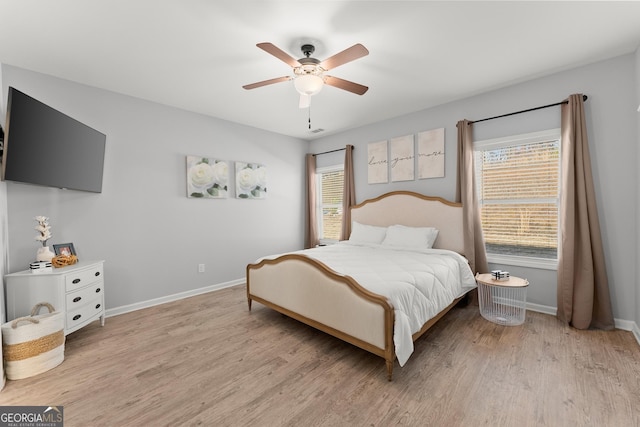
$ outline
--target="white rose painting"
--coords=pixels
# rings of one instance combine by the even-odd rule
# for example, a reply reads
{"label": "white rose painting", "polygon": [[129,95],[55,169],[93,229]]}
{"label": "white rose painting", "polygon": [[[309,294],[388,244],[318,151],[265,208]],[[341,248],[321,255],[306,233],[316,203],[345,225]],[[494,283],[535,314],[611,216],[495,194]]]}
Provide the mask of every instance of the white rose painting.
{"label": "white rose painting", "polygon": [[228,187],[229,175],[228,164],[226,161],[209,158],[205,158],[198,156],[187,156],[187,196],[190,198],[226,198],[228,194]]}
{"label": "white rose painting", "polygon": [[236,162],[235,164],[236,176],[236,197],[246,199],[262,199],[266,198],[267,192],[267,173],[266,168],[264,165],[252,163]]}

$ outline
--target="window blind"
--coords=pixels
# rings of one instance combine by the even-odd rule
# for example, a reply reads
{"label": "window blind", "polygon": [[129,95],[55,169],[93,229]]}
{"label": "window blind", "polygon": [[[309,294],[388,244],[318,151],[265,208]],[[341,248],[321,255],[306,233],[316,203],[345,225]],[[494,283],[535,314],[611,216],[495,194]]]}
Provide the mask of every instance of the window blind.
{"label": "window blind", "polygon": [[476,147],[475,167],[478,196],[481,212],[482,225],[488,253],[546,258],[556,258],[558,242],[558,220],[560,161],[560,143],[559,139],[503,145],[495,148],[483,149],[481,144]]}
{"label": "window blind", "polygon": [[321,218],[320,239],[339,240],[342,226],[342,205],[344,181],[344,171],[341,169],[321,173],[321,185],[322,187],[320,192],[322,213]]}

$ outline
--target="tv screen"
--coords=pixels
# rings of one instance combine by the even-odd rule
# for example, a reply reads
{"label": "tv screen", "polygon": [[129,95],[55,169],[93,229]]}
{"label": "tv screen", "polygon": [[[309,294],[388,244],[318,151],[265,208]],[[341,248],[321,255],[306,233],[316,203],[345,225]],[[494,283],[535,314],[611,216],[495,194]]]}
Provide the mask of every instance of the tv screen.
{"label": "tv screen", "polygon": [[2,161],[2,179],[25,183],[101,193],[102,189],[104,159],[106,136],[99,132],[27,95],[10,86],[8,97],[7,114]]}

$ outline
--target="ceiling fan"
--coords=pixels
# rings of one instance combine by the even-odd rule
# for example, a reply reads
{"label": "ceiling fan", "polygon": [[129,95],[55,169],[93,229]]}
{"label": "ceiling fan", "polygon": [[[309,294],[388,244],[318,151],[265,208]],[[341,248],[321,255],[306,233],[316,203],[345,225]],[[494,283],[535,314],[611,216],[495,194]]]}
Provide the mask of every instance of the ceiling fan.
{"label": "ceiling fan", "polygon": [[257,43],[257,47],[276,57],[292,67],[294,75],[280,77],[242,86],[248,90],[276,83],[293,80],[295,88],[300,94],[299,108],[306,108],[310,106],[311,96],[318,93],[325,84],[360,95],[365,94],[369,87],[325,74],[325,72],[344,64],[368,55],[369,51],[361,44],[356,44],[322,61],[311,57],[316,48],[311,44],[303,44],[301,48],[304,57],[297,60],[271,43]]}

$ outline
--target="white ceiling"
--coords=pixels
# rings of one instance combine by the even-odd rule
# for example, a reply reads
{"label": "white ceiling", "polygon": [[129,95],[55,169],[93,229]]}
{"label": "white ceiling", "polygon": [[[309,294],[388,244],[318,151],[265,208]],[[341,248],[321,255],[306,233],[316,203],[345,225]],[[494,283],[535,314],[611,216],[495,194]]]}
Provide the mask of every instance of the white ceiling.
{"label": "white ceiling", "polygon": [[[640,44],[640,2],[579,2],[331,1],[109,0],[0,0],[0,62],[66,79],[307,140],[405,114],[569,68],[635,51]],[[300,45],[311,40],[316,46],[314,57],[322,60],[358,42],[368,47],[370,55],[331,70],[331,75],[369,86],[369,91],[363,97],[327,86],[311,102],[312,129],[322,128],[326,131],[315,134],[308,130],[308,110],[298,109],[298,95],[290,81],[247,91],[241,85],[290,74],[290,66],[254,46],[260,42],[271,42],[297,59],[301,57]]]}

